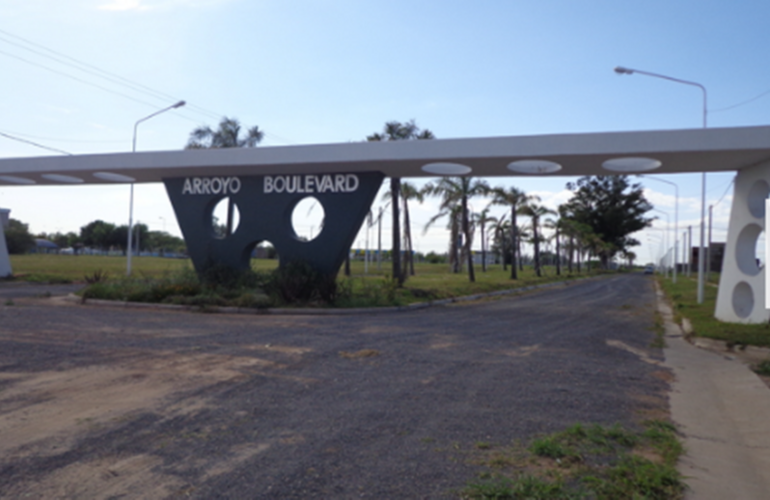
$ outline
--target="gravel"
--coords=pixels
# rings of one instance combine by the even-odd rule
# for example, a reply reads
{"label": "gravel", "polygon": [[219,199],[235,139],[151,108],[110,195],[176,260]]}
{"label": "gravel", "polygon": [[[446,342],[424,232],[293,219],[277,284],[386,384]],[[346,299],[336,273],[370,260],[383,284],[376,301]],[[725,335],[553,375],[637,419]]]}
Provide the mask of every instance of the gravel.
{"label": "gravel", "polygon": [[[14,496],[28,492],[63,492],[61,498],[107,498],[105,487],[79,490],[71,471],[84,464],[103,464],[116,497],[268,498],[458,498],[457,492],[482,469],[472,461],[475,442],[506,444],[562,429],[576,422],[637,426],[642,419],[667,413],[666,370],[649,361],[662,360],[662,351],[652,348],[655,298],[650,278],[637,273],[573,283],[528,294],[390,314],[335,316],[251,316],[91,307],[38,298],[41,294],[13,295],[27,288],[0,285],[0,417],[34,409],[39,398],[6,397],[17,383],[50,373],[80,373],[90,369],[96,378],[119,368],[167,382],[173,366],[194,361],[191,369],[173,379],[173,387],[159,400],[139,399],[130,409],[92,426],[78,426],[54,438],[62,447],[42,452],[42,443],[34,440],[0,458],[0,492]],[[142,456],[149,466],[117,472],[118,459]],[[650,356],[645,362],[634,349]]]}

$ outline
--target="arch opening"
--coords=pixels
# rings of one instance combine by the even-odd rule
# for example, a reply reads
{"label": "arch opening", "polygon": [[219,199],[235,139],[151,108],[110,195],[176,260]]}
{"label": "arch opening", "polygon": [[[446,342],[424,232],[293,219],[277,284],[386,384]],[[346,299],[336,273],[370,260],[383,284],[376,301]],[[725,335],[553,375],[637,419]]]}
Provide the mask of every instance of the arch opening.
{"label": "arch opening", "polygon": [[318,237],[323,230],[325,221],[325,212],[322,203],[316,198],[312,196],[308,196],[299,201],[295,206],[293,210],[291,219],[294,236],[297,240],[307,242],[311,241]]}
{"label": "arch opening", "polygon": [[[213,236],[218,239],[223,239],[236,232],[240,222],[240,213],[237,205],[229,196],[223,198],[217,203],[212,211],[210,223]],[[228,220],[231,219],[230,229],[228,232]]]}

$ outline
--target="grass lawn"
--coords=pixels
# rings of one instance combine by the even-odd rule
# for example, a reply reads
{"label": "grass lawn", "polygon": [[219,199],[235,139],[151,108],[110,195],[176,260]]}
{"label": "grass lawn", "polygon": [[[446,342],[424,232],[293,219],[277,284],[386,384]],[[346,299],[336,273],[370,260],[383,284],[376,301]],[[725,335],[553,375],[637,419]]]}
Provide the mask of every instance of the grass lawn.
{"label": "grass lawn", "polygon": [[[362,261],[352,261],[351,266],[351,277],[346,279],[341,269],[339,281],[351,290],[351,301],[345,306],[376,305],[398,305],[427,300],[455,297],[575,278],[588,275],[583,267],[583,273],[568,273],[564,268],[561,275],[556,275],[555,266],[543,266],[543,276],[538,278],[530,265],[519,272],[519,280],[510,280],[510,269],[503,271],[501,265],[489,265],[487,272],[483,272],[480,266],[476,266],[476,282],[470,283],[466,272],[457,274],[451,273],[447,264],[415,263],[415,275],[408,278],[402,289],[395,288],[389,278],[390,262],[382,262],[382,270],[377,270],[376,263],[370,264],[367,274]],[[117,281],[125,278],[126,258],[118,256],[88,256],[30,254],[10,256],[15,275],[21,279],[39,282],[58,282],[65,281],[82,282],[96,274],[106,273],[109,281]],[[144,279],[161,277],[192,266],[189,259],[173,259],[153,257],[133,257],[132,262],[133,277]],[[277,267],[277,260],[254,259],[251,267],[256,271],[270,271]]]}
{"label": "grass lawn", "polygon": [[682,317],[689,319],[692,324],[694,335],[702,337],[723,340],[736,345],[770,346],[770,324],[742,324],[721,322],[714,317],[717,290],[717,286],[705,286],[704,291],[704,304],[697,304],[697,279],[678,276],[676,285],[669,279],[658,276],[657,279],[671,304],[677,321]]}

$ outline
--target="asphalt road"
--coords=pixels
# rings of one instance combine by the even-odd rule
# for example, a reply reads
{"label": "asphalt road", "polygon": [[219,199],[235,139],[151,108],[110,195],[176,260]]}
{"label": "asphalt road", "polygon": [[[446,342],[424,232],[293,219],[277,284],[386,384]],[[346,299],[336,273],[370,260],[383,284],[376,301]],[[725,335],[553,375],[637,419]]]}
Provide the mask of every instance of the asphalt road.
{"label": "asphalt road", "polygon": [[4,498],[268,498],[450,498],[481,470],[471,456],[476,442],[503,444],[558,430],[577,422],[634,425],[647,418],[666,415],[669,372],[656,364],[663,354],[652,347],[655,296],[651,278],[636,274],[583,281],[519,296],[400,313],[342,316],[247,316],[166,311],[140,311],[66,304],[35,294],[24,299],[0,284],[0,494]]}

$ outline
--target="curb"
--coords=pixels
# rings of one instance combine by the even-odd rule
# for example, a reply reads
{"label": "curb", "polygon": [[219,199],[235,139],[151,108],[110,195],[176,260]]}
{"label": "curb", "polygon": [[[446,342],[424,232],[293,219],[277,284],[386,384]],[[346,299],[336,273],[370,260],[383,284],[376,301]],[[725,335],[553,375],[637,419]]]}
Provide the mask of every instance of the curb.
{"label": "curb", "polygon": [[100,299],[83,299],[73,294],[67,295],[64,300],[92,306],[109,307],[120,307],[134,309],[168,310],[232,314],[271,315],[319,315],[323,316],[369,314],[404,312],[461,302],[479,300],[484,298],[510,295],[538,289],[559,286],[567,286],[571,283],[587,280],[603,278],[608,275],[601,275],[584,278],[573,279],[490,292],[410,304],[403,306],[352,308],[347,309],[339,308],[269,308],[263,309],[216,306],[207,307],[185,305],[116,301]]}
{"label": "curb", "polygon": [[[685,341],[698,348],[721,354],[731,359],[737,358],[754,363],[758,363],[770,359],[770,347],[763,347],[741,344],[733,344],[725,340],[713,339],[706,337],[700,337],[694,332],[691,321],[685,317],[681,317],[681,323],[673,323],[681,328]],[[666,299],[665,294],[656,283],[656,291],[659,291],[665,302]]]}

